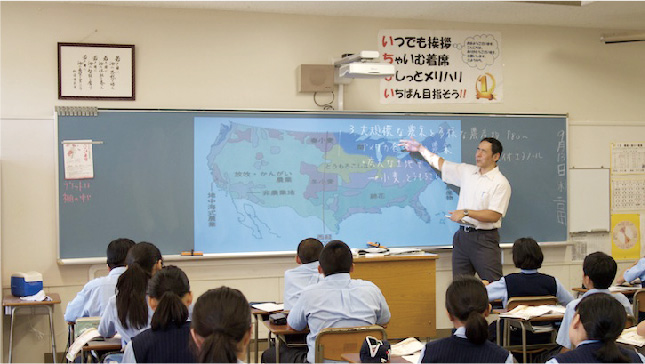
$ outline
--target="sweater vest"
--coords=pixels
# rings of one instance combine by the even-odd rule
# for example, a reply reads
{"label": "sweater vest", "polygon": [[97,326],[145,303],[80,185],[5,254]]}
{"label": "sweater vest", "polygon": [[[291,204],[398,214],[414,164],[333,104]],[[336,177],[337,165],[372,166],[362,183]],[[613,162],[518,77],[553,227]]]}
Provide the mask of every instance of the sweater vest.
{"label": "sweater vest", "polygon": [[450,337],[434,341],[426,344],[424,355],[421,361],[423,363],[433,363],[437,362],[442,363],[505,363],[509,356],[509,352],[501,347],[489,341],[479,345],[471,343],[468,339],[452,336]]}
{"label": "sweater vest", "polygon": [[179,363],[196,362],[196,358],[189,348],[190,334],[190,322],[186,321],[181,327],[177,327],[173,322],[163,330],[156,330],[148,329],[133,338],[132,342],[135,358],[138,363]]}
{"label": "sweater vest", "polygon": [[[565,353],[559,354],[554,357],[559,363],[601,363],[593,354],[603,345],[599,342],[595,342],[578,346],[576,349]],[[619,346],[619,350],[629,358],[629,362],[636,363],[641,363],[641,360],[637,353]]]}
{"label": "sweater vest", "polygon": [[555,278],[549,275],[538,273],[513,273],[504,277],[505,279],[509,299],[513,297],[538,296],[557,296],[557,284]]}

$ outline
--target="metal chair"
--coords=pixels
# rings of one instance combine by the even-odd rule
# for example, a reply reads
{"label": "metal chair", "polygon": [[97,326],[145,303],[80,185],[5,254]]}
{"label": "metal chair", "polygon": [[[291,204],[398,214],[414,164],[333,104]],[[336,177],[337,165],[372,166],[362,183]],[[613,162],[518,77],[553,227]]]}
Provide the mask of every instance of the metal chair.
{"label": "metal chair", "polygon": [[625,329],[627,329],[637,325],[637,321],[633,315],[628,314],[626,318],[625,327]]}
{"label": "metal chair", "polygon": [[316,337],[315,346],[315,363],[321,363],[326,360],[343,361],[340,354],[347,353],[359,353],[362,344],[367,336],[372,336],[380,340],[387,340],[387,335],[385,329],[378,325],[365,326],[342,328],[327,328],[320,331]]}
{"label": "metal chair", "polygon": [[645,315],[645,289],[638,289],[633,297],[633,315],[636,320],[636,324],[641,321],[641,317]]}
{"label": "metal chair", "polygon": [[[555,345],[555,336],[558,332],[552,327],[546,330],[542,327],[532,325],[536,320],[525,320],[509,318],[504,318],[505,321],[503,346],[512,352],[522,352],[523,362],[527,363],[527,354],[535,354],[551,348]],[[520,305],[532,306],[549,305],[556,305],[558,302],[557,297],[551,296],[536,296],[532,297],[514,297],[509,299],[507,306],[509,311]],[[537,332],[536,327],[541,327],[540,333],[551,332],[551,343],[547,344],[535,344],[527,345],[526,340],[526,332]],[[510,346],[510,327],[512,326],[520,329],[522,334],[521,346],[518,348],[516,345]],[[544,321],[542,318],[538,320]]]}

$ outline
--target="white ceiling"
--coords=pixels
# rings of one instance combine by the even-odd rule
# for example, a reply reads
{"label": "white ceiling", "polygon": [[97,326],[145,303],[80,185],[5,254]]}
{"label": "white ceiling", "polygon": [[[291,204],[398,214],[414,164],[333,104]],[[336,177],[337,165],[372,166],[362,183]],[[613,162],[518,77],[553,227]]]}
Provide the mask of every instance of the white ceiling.
{"label": "white ceiling", "polygon": [[320,16],[347,16],[414,19],[456,22],[561,26],[622,31],[645,31],[645,1],[556,1],[552,2],[506,1],[131,1],[90,1],[89,3],[105,5],[175,8],[191,8],[289,14],[300,14]]}

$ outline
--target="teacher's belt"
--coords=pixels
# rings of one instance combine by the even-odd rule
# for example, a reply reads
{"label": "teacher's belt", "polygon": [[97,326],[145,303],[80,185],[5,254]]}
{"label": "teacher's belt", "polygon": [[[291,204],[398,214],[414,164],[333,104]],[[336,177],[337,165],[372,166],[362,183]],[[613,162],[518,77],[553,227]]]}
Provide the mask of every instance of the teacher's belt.
{"label": "teacher's belt", "polygon": [[460,230],[468,233],[471,232],[489,232],[498,230],[497,228],[491,229],[478,229],[474,227],[460,225]]}

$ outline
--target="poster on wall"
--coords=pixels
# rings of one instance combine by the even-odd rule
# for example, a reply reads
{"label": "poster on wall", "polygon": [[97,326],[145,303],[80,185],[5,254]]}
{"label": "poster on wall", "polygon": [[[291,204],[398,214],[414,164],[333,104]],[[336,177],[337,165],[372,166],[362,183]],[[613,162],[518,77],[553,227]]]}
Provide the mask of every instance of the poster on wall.
{"label": "poster on wall", "polygon": [[396,74],[381,81],[380,92],[380,104],[476,103],[499,103],[503,101],[503,87],[501,41],[501,33],[484,31],[406,30],[381,30],[378,35],[378,42],[381,60],[396,66]]}
{"label": "poster on wall", "polygon": [[641,174],[645,173],[645,143],[612,143],[611,147],[612,165],[612,173],[617,174]]}
{"label": "poster on wall", "polygon": [[69,141],[63,144],[63,149],[64,171],[66,180],[83,179],[90,179],[94,177],[92,149],[92,140],[77,140],[75,141]]}
{"label": "poster on wall", "polygon": [[616,259],[638,259],[640,256],[640,216],[637,214],[613,214],[611,218],[611,223],[612,229],[611,233],[612,237],[612,256]]}

